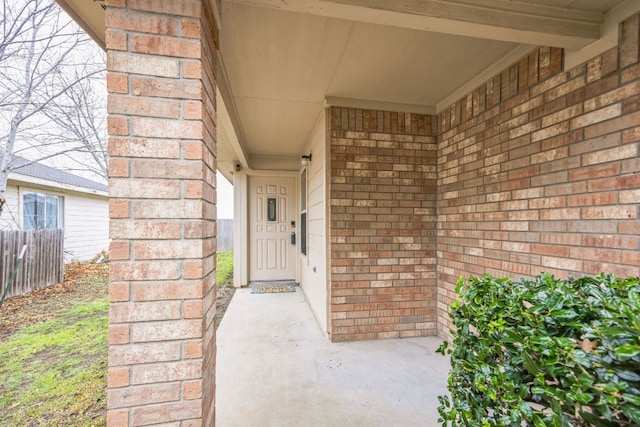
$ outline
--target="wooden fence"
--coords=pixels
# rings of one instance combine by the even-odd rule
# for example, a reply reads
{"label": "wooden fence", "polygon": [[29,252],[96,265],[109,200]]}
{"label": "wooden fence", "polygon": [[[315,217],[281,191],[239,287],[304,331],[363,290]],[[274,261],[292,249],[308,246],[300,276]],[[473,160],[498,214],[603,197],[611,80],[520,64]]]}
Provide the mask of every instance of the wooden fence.
{"label": "wooden fence", "polygon": [[23,246],[28,245],[13,285],[9,292],[8,296],[17,296],[63,281],[64,269],[63,246],[63,229],[46,229],[44,230],[0,230],[0,297],[4,292],[5,287],[9,285],[9,279]]}
{"label": "wooden fence", "polygon": [[233,241],[234,219],[217,219],[217,252],[224,252],[233,251]]}

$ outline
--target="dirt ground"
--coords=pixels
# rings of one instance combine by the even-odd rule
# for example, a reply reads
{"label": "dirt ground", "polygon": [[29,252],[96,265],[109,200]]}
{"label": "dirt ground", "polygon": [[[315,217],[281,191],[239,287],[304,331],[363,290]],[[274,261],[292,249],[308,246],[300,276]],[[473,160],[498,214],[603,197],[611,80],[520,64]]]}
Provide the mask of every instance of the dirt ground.
{"label": "dirt ground", "polygon": [[235,292],[236,288],[231,285],[224,285],[218,287],[217,291],[216,308],[216,328],[218,327]]}

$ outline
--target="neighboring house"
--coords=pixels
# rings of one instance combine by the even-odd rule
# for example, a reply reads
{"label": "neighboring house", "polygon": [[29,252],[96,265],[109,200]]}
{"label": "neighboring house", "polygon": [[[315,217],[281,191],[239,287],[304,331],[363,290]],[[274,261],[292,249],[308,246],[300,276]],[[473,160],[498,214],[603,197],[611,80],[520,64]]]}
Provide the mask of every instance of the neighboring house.
{"label": "neighboring house", "polygon": [[47,166],[16,157],[12,162],[19,167],[9,174],[6,196],[7,201],[0,219],[0,229],[29,229],[62,228],[64,232],[64,242],[65,260],[89,260],[109,247],[108,224],[108,189],[106,185]]}
{"label": "neighboring house", "polygon": [[298,280],[323,332],[333,341],[437,335],[446,338],[452,326],[447,314],[459,276],[488,274],[527,278],[545,270],[561,277],[608,272],[629,277],[640,274],[640,0],[175,0],[110,0],[103,2],[57,0],[107,49],[111,233],[108,425],[214,425],[215,339],[216,167],[234,182],[234,281],[239,287],[256,280]]}

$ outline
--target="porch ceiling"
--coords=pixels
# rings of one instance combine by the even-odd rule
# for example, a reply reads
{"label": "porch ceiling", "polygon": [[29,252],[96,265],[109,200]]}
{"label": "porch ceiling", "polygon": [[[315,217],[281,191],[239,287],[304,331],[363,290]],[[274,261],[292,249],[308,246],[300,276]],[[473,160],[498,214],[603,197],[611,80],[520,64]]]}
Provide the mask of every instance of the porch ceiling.
{"label": "porch ceiling", "polygon": [[244,167],[269,168],[267,160],[276,156],[291,158],[291,168],[297,168],[297,161],[323,107],[328,104],[429,113],[435,113],[462,94],[455,92],[479,76],[475,85],[480,84],[484,72],[496,64],[503,68],[525,54],[535,45],[554,45],[577,51],[600,39],[606,11],[623,4],[624,0],[350,0],[223,0],[221,8],[222,26],[220,45],[224,75],[229,87],[225,97],[230,114],[237,116],[236,129],[239,139],[246,149],[248,163]]}
{"label": "porch ceiling", "polygon": [[[240,163],[243,168],[265,169],[274,168],[297,169],[299,157],[322,110],[327,105],[336,105],[428,113],[436,113],[525,54],[535,45],[566,47],[568,65],[589,58],[593,49],[603,49],[616,44],[618,20],[640,10],[640,0],[267,0],[210,0],[220,21],[220,60],[217,78],[220,84],[219,115],[219,168],[230,179],[234,163]],[[84,0],[58,0],[100,43],[104,41],[104,13],[97,3]]]}

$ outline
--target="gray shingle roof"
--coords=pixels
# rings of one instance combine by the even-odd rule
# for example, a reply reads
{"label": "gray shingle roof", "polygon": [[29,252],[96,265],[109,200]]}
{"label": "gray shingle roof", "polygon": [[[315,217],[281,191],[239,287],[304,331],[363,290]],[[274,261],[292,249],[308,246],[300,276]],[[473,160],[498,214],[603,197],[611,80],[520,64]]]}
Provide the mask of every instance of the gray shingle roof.
{"label": "gray shingle roof", "polygon": [[31,161],[15,155],[11,162],[11,168],[14,173],[51,181],[63,184],[71,185],[101,191],[108,192],[108,186],[94,181],[71,174],[67,172],[37,163],[27,164]]}

